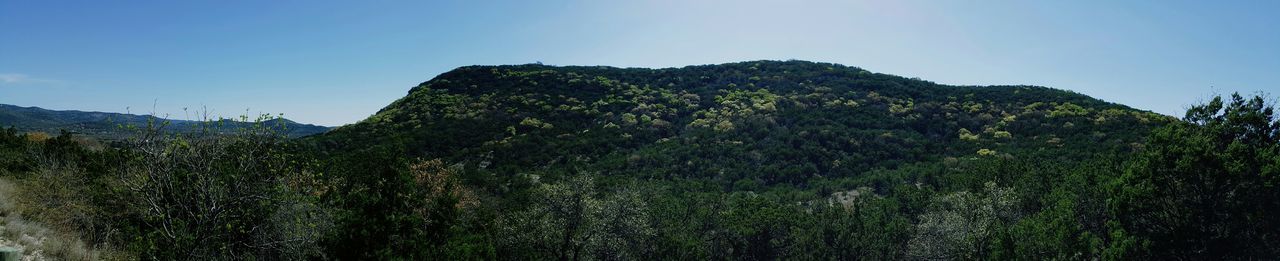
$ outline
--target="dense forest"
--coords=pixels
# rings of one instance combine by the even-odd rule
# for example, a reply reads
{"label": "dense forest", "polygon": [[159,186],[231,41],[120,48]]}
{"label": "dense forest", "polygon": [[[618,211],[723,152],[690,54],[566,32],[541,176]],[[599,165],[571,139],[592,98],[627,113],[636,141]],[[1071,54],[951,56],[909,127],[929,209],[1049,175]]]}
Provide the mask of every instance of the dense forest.
{"label": "dense forest", "polygon": [[0,135],[0,244],[15,240],[25,253],[64,259],[340,259],[666,260],[1039,259],[1271,259],[1280,254],[1280,132],[1273,105],[1263,97],[1217,96],[1176,118],[1130,108],[1062,90],[1031,86],[949,86],[834,64],[797,61],[758,61],[661,69],[529,65],[461,67],[424,82],[368,119],[312,136],[290,139],[270,116],[230,132],[206,122],[176,132],[159,120],[136,124],[127,138],[105,141],[73,134],[41,135],[9,128]]}

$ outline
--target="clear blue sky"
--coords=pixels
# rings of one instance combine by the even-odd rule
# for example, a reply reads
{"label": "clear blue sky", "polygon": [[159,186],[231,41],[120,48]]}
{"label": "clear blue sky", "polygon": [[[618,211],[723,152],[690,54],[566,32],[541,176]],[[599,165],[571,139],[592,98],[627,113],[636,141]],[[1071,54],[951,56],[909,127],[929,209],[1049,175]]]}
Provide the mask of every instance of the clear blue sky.
{"label": "clear blue sky", "polygon": [[605,65],[627,67],[667,67],[766,59],[796,59],[839,63],[881,72],[957,85],[1027,84],[1066,89],[1160,113],[1180,115],[1182,109],[1213,94],[1267,92],[1280,96],[1280,1],[847,1],[404,1],[108,1],[0,0],[0,103],[50,108],[144,113],[153,111],[183,119],[181,108],[205,106],[225,116],[262,112],[279,113],[301,122],[334,125],[356,122],[405,94],[410,87],[455,67],[476,64],[516,64],[536,62],[558,65]]}

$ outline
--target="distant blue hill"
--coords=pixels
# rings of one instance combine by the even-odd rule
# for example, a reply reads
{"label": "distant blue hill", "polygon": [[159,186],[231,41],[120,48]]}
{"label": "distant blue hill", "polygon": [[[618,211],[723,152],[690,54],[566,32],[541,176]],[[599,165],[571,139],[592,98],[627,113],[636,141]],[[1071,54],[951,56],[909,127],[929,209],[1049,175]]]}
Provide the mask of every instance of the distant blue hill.
{"label": "distant blue hill", "polygon": [[[65,130],[83,135],[101,138],[111,139],[123,137],[131,132],[122,126],[145,126],[149,122],[168,122],[167,129],[175,131],[185,131],[198,129],[203,121],[166,119],[149,115],[141,115],[118,113],[65,110],[50,110],[37,107],[26,107],[4,104],[0,104],[0,127],[12,127],[25,131],[40,131],[55,134]],[[287,119],[279,118],[261,122],[265,125],[278,128],[289,137],[300,137],[329,131],[330,127],[298,123]],[[216,126],[217,131],[224,132],[247,126],[253,123],[229,120],[220,120]]]}

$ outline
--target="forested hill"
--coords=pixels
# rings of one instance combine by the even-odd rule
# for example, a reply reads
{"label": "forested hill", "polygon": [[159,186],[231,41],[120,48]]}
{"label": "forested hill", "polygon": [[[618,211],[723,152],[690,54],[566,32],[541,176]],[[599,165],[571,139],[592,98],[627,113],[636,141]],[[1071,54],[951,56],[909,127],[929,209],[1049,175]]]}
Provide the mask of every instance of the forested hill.
{"label": "forested hill", "polygon": [[635,69],[530,65],[462,67],[412,88],[409,94],[364,121],[300,139],[288,139],[259,123],[229,133],[177,132],[147,128],[105,146],[68,135],[52,137],[10,129],[0,130],[0,210],[6,223],[1,234],[40,239],[22,249],[68,260],[196,259],[335,260],[1035,260],[1267,260],[1280,255],[1280,192],[1280,123],[1268,98],[1234,95],[1191,107],[1181,120],[1054,89],[1028,86],[949,86],[825,63],[763,61],[666,69]]}
{"label": "forested hill", "polygon": [[838,64],[797,61],[757,61],[663,69],[528,65],[460,67],[414,87],[407,96],[396,101],[369,118],[310,139],[336,152],[391,151],[426,158],[439,158],[491,176],[503,177],[515,174],[554,175],[588,171],[645,178],[710,180],[735,190],[750,190],[773,184],[803,184],[816,178],[850,177],[876,168],[893,169],[909,163],[951,161],[981,157],[1043,157],[1067,160],[1082,160],[1098,153],[1127,152],[1139,147],[1150,130],[1175,119],[1062,90],[1031,86],[953,86],[873,72]]}
{"label": "forested hill", "polygon": [[[167,122],[169,130],[183,131],[197,129],[202,125],[208,125],[218,132],[227,132],[233,129],[248,126],[246,121],[254,119],[242,119],[242,121],[224,120],[213,122],[167,119],[149,115],[139,115],[118,113],[66,110],[50,110],[37,107],[28,107],[0,104],[0,127],[13,127],[23,131],[36,131],[56,134],[62,131],[66,131],[98,138],[114,139],[129,135],[133,133],[124,126],[145,126],[149,122],[158,123]],[[289,137],[299,137],[328,131],[328,127],[299,123],[286,119],[280,118],[267,121],[261,123],[271,126],[276,127]]]}

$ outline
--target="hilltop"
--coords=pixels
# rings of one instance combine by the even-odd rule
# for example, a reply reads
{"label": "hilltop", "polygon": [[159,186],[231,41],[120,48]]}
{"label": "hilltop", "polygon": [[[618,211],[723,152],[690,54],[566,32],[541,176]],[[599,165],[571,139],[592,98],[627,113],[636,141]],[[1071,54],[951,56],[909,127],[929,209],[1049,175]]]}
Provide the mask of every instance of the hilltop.
{"label": "hilltop", "polygon": [[395,150],[410,156],[440,158],[482,172],[500,176],[518,173],[541,175],[593,171],[636,177],[667,179],[689,178],[710,179],[729,188],[752,190],[765,185],[787,183],[801,186],[816,178],[850,177],[875,169],[892,169],[918,162],[935,162],[984,156],[1017,158],[1040,157],[1079,161],[1097,153],[1134,150],[1150,130],[1174,119],[1062,90],[1032,86],[950,86],[917,79],[877,73],[838,64],[797,61],[756,61],[659,69],[539,65],[469,66],[449,71],[412,88],[408,94],[367,119],[309,139],[333,151]]}

